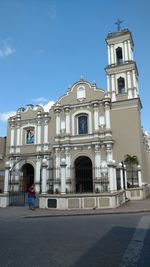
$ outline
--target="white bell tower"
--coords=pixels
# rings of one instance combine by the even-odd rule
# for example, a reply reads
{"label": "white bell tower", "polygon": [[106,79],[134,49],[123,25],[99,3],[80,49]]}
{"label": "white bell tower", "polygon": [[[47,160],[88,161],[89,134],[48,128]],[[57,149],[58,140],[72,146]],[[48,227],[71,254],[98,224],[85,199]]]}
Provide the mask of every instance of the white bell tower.
{"label": "white bell tower", "polygon": [[133,53],[134,45],[131,32],[127,29],[120,30],[120,25],[121,21],[118,20],[116,24],[118,25],[118,30],[117,32],[109,33],[106,39],[106,41],[108,49],[108,65],[105,70],[106,70],[107,78],[107,90],[112,100],[112,102],[125,99],[130,99],[137,98],[138,96],[138,72],[136,64],[133,57]]}

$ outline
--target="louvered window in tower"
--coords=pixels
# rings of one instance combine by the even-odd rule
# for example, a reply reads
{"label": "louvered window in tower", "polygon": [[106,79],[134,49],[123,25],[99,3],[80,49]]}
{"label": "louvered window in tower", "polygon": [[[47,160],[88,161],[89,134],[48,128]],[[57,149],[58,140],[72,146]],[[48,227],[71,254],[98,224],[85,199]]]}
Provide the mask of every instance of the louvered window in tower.
{"label": "louvered window in tower", "polygon": [[122,49],[123,48],[119,47],[116,49],[116,52],[117,64],[122,64],[123,62]]}
{"label": "louvered window in tower", "polygon": [[118,85],[118,92],[119,94],[123,94],[126,93],[125,85],[125,81],[124,78],[120,77],[117,81]]}

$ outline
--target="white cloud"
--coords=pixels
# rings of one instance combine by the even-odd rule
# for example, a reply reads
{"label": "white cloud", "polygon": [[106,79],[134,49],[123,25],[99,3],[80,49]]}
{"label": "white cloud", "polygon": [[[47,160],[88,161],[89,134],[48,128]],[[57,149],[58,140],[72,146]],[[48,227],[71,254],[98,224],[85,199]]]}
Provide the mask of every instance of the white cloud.
{"label": "white cloud", "polygon": [[[8,117],[15,116],[16,115],[16,111],[9,111],[11,112],[7,112],[1,113],[0,111],[0,121],[3,122],[8,122],[6,121],[10,118]],[[45,105],[41,104],[38,105],[41,105],[43,107],[45,112],[48,112],[50,108],[54,105],[55,102],[54,101],[50,101],[46,104]]]}
{"label": "white cloud", "polygon": [[49,100],[43,97],[40,97],[32,100],[36,103],[43,103],[48,101]]}
{"label": "white cloud", "polygon": [[11,112],[0,113],[0,121],[5,122],[7,121],[9,117],[13,116],[17,113],[14,111],[9,111]]}
{"label": "white cloud", "polygon": [[9,40],[3,40],[2,45],[0,47],[0,58],[3,59],[4,59],[11,55],[15,52],[15,49],[13,48],[12,47],[8,41]]}
{"label": "white cloud", "polygon": [[[55,102],[53,100],[49,101],[48,101],[49,100],[43,97],[38,97],[40,98],[33,99],[33,101],[44,108],[44,111],[48,112],[51,107],[53,106]],[[47,102],[47,105],[46,103]]]}
{"label": "white cloud", "polygon": [[50,101],[45,105],[43,105],[44,111],[48,112],[50,108],[54,105],[55,102],[54,101]]}

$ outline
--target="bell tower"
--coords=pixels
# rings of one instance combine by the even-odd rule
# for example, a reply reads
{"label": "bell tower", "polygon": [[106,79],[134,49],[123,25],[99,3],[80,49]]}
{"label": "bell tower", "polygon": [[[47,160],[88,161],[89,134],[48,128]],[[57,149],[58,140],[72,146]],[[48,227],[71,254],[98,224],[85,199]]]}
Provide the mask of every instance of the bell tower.
{"label": "bell tower", "polygon": [[106,39],[107,46],[108,50],[108,65],[105,70],[106,70],[107,78],[107,89],[108,93],[111,98],[112,102],[114,102],[120,100],[130,99],[137,98],[138,96],[138,70],[135,62],[133,56],[134,45],[131,32],[127,29],[123,29],[123,30],[120,29],[120,25],[121,21],[118,20],[116,23],[118,26],[117,31],[112,33],[109,33]]}

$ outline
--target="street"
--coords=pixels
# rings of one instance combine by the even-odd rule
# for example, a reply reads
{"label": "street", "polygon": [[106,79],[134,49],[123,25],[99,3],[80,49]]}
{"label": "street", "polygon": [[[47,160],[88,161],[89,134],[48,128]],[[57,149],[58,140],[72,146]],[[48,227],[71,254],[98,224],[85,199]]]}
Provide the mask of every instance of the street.
{"label": "street", "polygon": [[146,213],[119,215],[103,215],[59,217],[37,218],[28,218],[13,216],[0,216],[0,266],[3,267],[55,267],[113,267],[135,266],[142,267],[150,267],[150,249],[149,245],[150,239],[150,231],[149,227],[150,221],[150,213]]}

